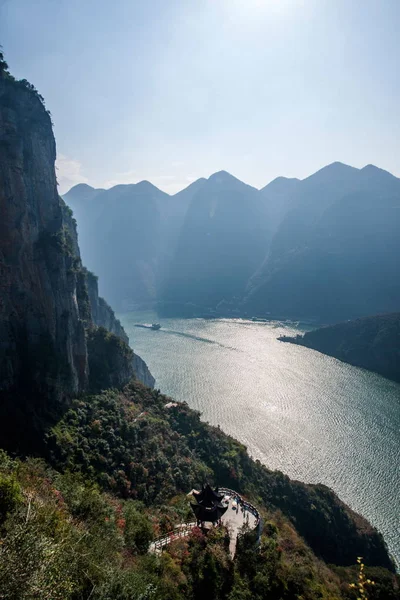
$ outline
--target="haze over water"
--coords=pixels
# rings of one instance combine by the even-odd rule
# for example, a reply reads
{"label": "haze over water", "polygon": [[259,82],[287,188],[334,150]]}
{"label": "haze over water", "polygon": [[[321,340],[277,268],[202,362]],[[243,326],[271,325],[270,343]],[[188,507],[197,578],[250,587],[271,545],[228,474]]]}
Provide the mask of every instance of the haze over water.
{"label": "haze over water", "polygon": [[201,411],[203,419],[221,428],[245,444],[250,454],[272,469],[277,469],[296,479],[311,483],[324,483],[336,491],[341,498],[355,510],[363,515],[382,532],[396,561],[400,564],[400,385],[307,348],[277,341],[278,335],[299,333],[294,327],[275,322],[266,324],[239,320],[163,319],[160,332],[133,327],[135,323],[151,323],[158,319],[154,314],[141,312],[119,315],[130,338],[131,345],[147,363],[162,392]]}

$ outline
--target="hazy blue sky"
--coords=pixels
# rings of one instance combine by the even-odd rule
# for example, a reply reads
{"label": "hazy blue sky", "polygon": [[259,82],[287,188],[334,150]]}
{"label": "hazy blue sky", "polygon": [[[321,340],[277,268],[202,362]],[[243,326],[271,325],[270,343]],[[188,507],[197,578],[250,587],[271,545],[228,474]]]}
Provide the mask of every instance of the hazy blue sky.
{"label": "hazy blue sky", "polygon": [[304,177],[336,159],[358,167],[373,163],[400,176],[400,0],[112,0],[0,0],[0,40],[14,76],[30,80],[40,91],[53,115],[58,150],[61,191],[82,180],[101,187],[147,179],[168,192],[177,191],[198,177],[223,169],[260,188],[278,175]]}

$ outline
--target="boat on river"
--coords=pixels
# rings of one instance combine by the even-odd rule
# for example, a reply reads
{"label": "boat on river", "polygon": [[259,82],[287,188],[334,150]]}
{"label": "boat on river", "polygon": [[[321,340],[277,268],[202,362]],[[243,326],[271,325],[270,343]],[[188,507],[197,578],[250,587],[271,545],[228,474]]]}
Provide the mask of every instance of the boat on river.
{"label": "boat on river", "polygon": [[135,327],[145,328],[146,329],[157,330],[161,329],[161,325],[158,323],[154,323],[152,324],[135,324]]}

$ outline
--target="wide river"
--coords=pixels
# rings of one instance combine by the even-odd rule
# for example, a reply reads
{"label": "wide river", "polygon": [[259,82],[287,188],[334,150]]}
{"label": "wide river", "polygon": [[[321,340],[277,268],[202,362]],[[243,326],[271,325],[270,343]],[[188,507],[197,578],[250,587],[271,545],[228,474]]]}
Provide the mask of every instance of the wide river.
{"label": "wide river", "polygon": [[272,469],[279,469],[293,478],[310,483],[321,482],[331,487],[352,508],[363,515],[382,532],[393,555],[400,565],[400,385],[307,348],[277,341],[278,335],[299,333],[297,328],[277,322],[257,323],[236,319],[203,320],[199,319],[163,319],[161,330],[155,331],[133,327],[137,323],[152,323],[158,319],[150,312],[130,312],[119,316],[130,338],[131,347],[146,361],[162,392],[201,411],[203,419],[221,428],[245,444],[250,454]]}

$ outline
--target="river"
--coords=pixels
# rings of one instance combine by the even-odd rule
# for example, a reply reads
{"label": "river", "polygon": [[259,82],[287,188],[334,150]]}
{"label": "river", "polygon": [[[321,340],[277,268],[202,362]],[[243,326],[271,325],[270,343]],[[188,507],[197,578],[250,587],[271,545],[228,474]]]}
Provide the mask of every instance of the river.
{"label": "river", "polygon": [[293,478],[310,483],[320,482],[329,486],[350,506],[365,517],[382,532],[395,559],[400,565],[400,385],[307,348],[277,341],[279,335],[292,335],[300,332],[295,326],[278,322],[255,323],[238,319],[163,319],[160,331],[136,328],[135,323],[151,323],[158,319],[152,312],[131,312],[119,316],[130,338],[131,346],[147,363],[161,391],[201,412],[203,419],[217,425],[246,445],[250,454],[271,469],[279,469]]}

